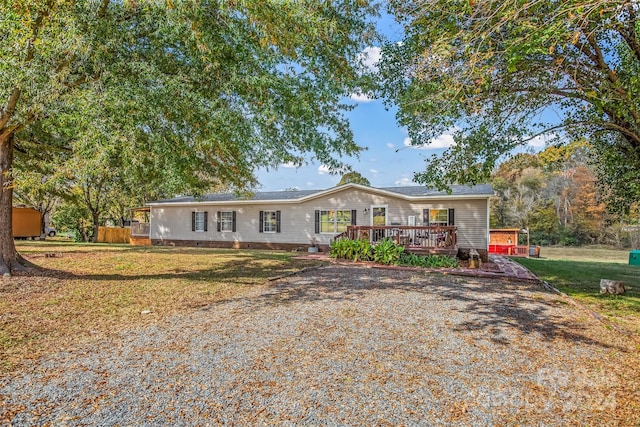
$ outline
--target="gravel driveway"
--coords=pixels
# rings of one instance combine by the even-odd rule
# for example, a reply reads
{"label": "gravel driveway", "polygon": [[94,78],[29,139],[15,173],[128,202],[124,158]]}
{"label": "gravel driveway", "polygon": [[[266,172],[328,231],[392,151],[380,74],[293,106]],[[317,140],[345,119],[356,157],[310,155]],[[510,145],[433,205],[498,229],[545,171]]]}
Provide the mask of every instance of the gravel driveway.
{"label": "gravel driveway", "polygon": [[333,265],[301,273],[251,290],[241,298],[229,300],[155,326],[132,330],[118,338],[47,357],[10,378],[0,379],[0,418],[15,425],[246,425],[523,425],[614,424],[616,409],[623,399],[619,392],[620,374],[603,368],[603,363],[615,365],[616,357],[625,357],[627,349],[614,339],[597,337],[613,335],[589,316],[535,284],[461,278],[404,271]]}

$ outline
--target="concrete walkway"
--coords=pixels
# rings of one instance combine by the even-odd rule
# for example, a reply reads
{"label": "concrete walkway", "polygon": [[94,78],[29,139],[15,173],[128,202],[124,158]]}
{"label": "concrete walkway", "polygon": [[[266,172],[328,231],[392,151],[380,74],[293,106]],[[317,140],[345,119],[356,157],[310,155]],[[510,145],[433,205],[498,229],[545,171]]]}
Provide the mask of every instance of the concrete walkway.
{"label": "concrete walkway", "polygon": [[489,255],[489,261],[494,263],[498,266],[500,270],[504,275],[518,279],[525,280],[539,281],[540,279],[536,276],[529,270],[525,267],[507,257],[496,255]]}

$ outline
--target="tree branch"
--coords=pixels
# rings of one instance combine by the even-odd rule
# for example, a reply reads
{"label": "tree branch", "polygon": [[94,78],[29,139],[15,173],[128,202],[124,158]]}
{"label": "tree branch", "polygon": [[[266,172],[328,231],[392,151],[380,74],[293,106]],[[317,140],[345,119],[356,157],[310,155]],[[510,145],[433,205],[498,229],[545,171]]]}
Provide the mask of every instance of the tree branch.
{"label": "tree branch", "polygon": [[33,58],[35,54],[35,47],[34,45],[37,38],[40,30],[42,27],[44,20],[49,14],[50,9],[54,6],[54,0],[49,0],[45,5],[45,7],[38,14],[32,26],[32,34],[27,43],[27,54],[25,57],[25,63],[30,62]]}
{"label": "tree branch", "polygon": [[13,89],[8,101],[6,108],[1,110],[0,119],[0,129],[3,129],[12,117],[21,94],[21,90],[17,87]]}
{"label": "tree branch", "polygon": [[632,2],[628,2],[626,10],[629,17],[626,27],[623,24],[618,30],[619,33],[627,43],[634,54],[636,58],[636,60],[640,61],[640,44],[638,41],[636,32],[637,18]]}
{"label": "tree branch", "polygon": [[100,19],[105,17],[108,7],[110,3],[110,0],[102,0],[98,10],[98,14],[97,15]]}

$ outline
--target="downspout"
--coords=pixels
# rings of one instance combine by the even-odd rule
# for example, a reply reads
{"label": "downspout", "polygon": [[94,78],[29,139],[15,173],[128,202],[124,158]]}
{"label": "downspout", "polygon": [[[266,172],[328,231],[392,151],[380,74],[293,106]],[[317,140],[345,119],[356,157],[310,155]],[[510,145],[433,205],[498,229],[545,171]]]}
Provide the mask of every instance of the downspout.
{"label": "downspout", "polygon": [[486,228],[485,245],[485,249],[488,255],[488,246],[490,239],[490,203],[491,197],[487,197],[487,201],[486,214],[487,212],[486,221]]}

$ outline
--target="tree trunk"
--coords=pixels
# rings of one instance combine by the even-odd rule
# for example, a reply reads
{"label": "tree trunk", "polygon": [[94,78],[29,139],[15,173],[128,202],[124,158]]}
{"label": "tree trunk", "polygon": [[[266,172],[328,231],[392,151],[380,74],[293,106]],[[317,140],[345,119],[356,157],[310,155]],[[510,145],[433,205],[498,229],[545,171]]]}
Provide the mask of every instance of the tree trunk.
{"label": "tree trunk", "polygon": [[13,238],[12,223],[13,176],[12,175],[13,149],[13,134],[0,136],[0,238],[0,275],[10,274],[12,270],[19,270],[24,269],[20,263],[22,260],[16,250]]}
{"label": "tree trunk", "polygon": [[46,213],[44,210],[40,210],[40,214],[41,220],[40,219],[41,231],[41,235],[46,237],[46,233],[45,220]]}
{"label": "tree trunk", "polygon": [[97,212],[92,212],[93,226],[93,230],[92,243],[96,243],[98,239],[99,225],[99,213]]}

